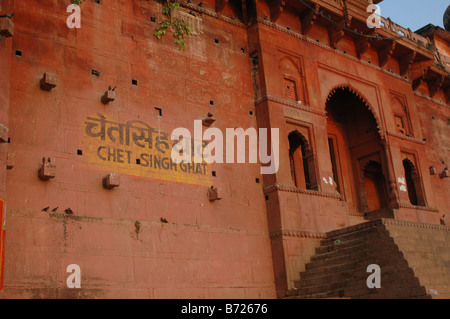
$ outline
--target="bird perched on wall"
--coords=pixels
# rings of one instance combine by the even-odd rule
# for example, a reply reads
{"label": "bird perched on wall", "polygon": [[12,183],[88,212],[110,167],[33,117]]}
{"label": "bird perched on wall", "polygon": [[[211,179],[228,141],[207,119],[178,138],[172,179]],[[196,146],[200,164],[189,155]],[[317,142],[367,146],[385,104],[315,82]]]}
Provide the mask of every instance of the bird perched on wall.
{"label": "bird perched on wall", "polygon": [[65,209],[65,213],[68,214],[73,214],[73,212],[70,208],[66,208],[68,209]]}
{"label": "bird perched on wall", "polygon": [[47,212],[48,211],[50,207],[48,206],[44,208],[40,211],[44,212]]}
{"label": "bird perched on wall", "polygon": [[57,206],[56,208],[52,209],[51,212],[56,212],[58,208]]}
{"label": "bird perched on wall", "polygon": [[6,14],[0,15],[0,18],[11,18],[16,14],[14,13],[9,13],[11,14]]}
{"label": "bird perched on wall", "polygon": [[160,220],[160,221],[164,223],[168,223],[167,219],[161,217]]}

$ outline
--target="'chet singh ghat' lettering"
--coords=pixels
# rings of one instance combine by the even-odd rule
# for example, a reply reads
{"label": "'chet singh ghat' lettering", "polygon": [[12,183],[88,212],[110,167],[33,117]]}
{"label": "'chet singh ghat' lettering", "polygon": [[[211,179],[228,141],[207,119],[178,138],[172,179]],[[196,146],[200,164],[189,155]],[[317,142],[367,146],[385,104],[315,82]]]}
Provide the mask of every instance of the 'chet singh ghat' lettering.
{"label": "'chet singh ghat' lettering", "polygon": [[[101,114],[97,114],[98,117],[88,116],[85,122],[85,131],[88,136],[106,143],[97,147],[96,152],[97,157],[102,161],[123,164],[134,164],[135,159],[137,164],[150,169],[160,169],[193,174],[206,175],[207,164],[218,163],[235,163],[235,141],[236,139],[237,159],[236,163],[245,163],[246,157],[246,149],[248,150],[248,163],[257,163],[258,154],[262,165],[260,174],[273,174],[278,171],[279,163],[279,129],[271,129],[271,134],[268,139],[266,128],[259,128],[259,149],[258,145],[258,135],[255,128],[249,128],[245,131],[241,128],[226,128],[226,154],[224,158],[224,140],[222,131],[217,128],[208,128],[203,133],[202,120],[194,120],[194,134],[193,139],[189,130],[185,128],[176,128],[172,133],[169,140],[169,134],[154,128],[144,122],[137,120],[129,121],[124,124],[111,121]],[[129,148],[140,150],[137,156]],[[246,138],[249,142],[248,148],[246,148]],[[267,152],[270,143],[270,156]]]}

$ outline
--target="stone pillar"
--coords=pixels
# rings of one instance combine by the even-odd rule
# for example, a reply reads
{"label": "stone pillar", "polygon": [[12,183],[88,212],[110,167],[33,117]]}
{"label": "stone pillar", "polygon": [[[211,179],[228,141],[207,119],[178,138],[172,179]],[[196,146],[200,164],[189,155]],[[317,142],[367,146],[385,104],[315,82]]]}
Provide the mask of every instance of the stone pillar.
{"label": "stone pillar", "polygon": [[390,209],[391,208],[398,208],[399,206],[399,195],[397,189],[397,184],[395,178],[394,170],[392,161],[392,157],[388,141],[387,142],[387,137],[383,137],[381,141],[382,146],[383,144],[386,161],[386,165],[388,176],[389,187],[388,194],[389,192],[388,200]]}

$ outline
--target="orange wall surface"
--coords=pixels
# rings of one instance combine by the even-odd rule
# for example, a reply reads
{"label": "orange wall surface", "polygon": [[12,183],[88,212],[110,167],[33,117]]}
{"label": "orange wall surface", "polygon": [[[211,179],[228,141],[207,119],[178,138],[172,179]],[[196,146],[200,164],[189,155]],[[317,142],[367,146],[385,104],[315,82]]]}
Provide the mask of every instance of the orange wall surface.
{"label": "orange wall surface", "polygon": [[[99,146],[106,145],[135,153],[136,149],[90,137],[85,133],[85,121],[100,114],[116,124],[139,120],[155,129],[154,138],[179,127],[186,128],[193,132],[194,120],[201,120],[210,111],[217,120],[214,126],[223,129],[256,127],[252,87],[245,28],[218,20],[207,15],[203,15],[201,34],[189,37],[186,51],[178,50],[170,33],[159,40],[153,35],[158,22],[162,21],[161,6],[154,1],[103,1],[100,5],[89,0],[81,5],[81,29],[69,29],[66,25],[68,1],[15,1],[14,38],[0,40],[2,73],[9,71],[5,62],[12,58],[10,80],[2,77],[1,116],[9,109],[10,144],[7,151],[16,153],[14,169],[7,171],[7,223],[5,281],[0,297],[77,297],[200,298],[269,298],[275,295],[272,261],[263,191],[256,179],[261,179],[259,164],[238,164],[208,165],[205,174],[168,172],[137,165],[134,156],[128,164],[127,155],[119,162],[99,160],[96,152]],[[81,290],[66,288],[66,266],[78,263],[82,275]],[[56,177],[48,181],[38,180],[37,173],[43,157],[55,159]],[[45,72],[57,74],[59,84],[49,92],[40,90],[39,82]],[[121,186],[110,191],[102,187],[102,177],[109,173],[121,173]],[[109,85],[117,87],[115,101],[105,105],[99,100]],[[210,202],[206,194],[212,185],[218,188],[222,201]],[[58,207],[57,213],[41,212],[47,206],[51,209]],[[141,153],[153,154],[154,149],[140,149]],[[70,207],[75,214],[68,216],[64,211]],[[97,70],[101,76],[91,75],[91,69]],[[13,55],[16,50],[22,51],[22,57]],[[11,100],[9,105],[4,100],[9,93]],[[140,230],[136,230],[135,221],[140,221]],[[138,80],[137,86],[132,85],[132,79]],[[155,108],[161,108],[161,118]],[[156,16],[156,23],[149,19]]]}
{"label": "orange wall surface", "polygon": [[[318,23],[304,36],[298,17],[286,11],[273,23],[264,17],[271,16],[267,2],[257,0],[248,10],[256,15],[249,26],[243,25],[230,3],[219,14],[215,14],[215,1],[203,1],[203,7],[189,17],[196,34],[187,37],[187,49],[183,52],[174,44],[171,31],[158,41],[154,30],[163,19],[160,5],[155,1],[133,0],[102,0],[100,4],[88,0],[81,5],[81,29],[69,29],[66,25],[68,0],[1,1],[1,13],[14,11],[15,32],[13,38],[0,38],[0,95],[0,122],[9,128],[10,143],[0,144],[0,197],[6,200],[6,221],[4,285],[0,298],[275,298],[291,288],[326,232],[365,221],[359,198],[361,192],[353,182],[360,172],[359,162],[350,159],[342,165],[345,193],[339,194],[331,182],[333,174],[327,135],[341,132],[327,117],[327,104],[336,90],[349,89],[373,116],[377,127],[363,143],[342,155],[362,157],[372,152],[379,154],[388,192],[396,198],[395,218],[435,224],[450,207],[449,178],[440,178],[439,174],[450,163],[450,110],[441,90],[431,98],[425,83],[413,90],[411,78],[399,75],[399,62],[391,56],[384,67],[379,67],[378,52],[372,47],[358,59],[353,41],[346,36],[333,48],[329,47],[329,31]],[[170,133],[177,128],[186,128],[193,134],[195,121],[206,117],[209,112],[215,117],[214,128],[275,128],[279,129],[280,167],[276,174],[260,175],[261,164],[203,164],[190,169],[170,165]],[[315,191],[296,188],[290,172],[288,134],[296,128],[305,136],[314,156],[314,168],[318,183]],[[413,207],[397,182],[405,173],[402,160],[414,161],[427,206]],[[412,136],[396,134],[395,116],[397,99],[406,108]],[[81,267],[81,289],[67,289],[67,265],[76,264]],[[37,177],[43,158],[56,166],[55,177],[45,181]],[[45,71],[57,75],[57,85],[49,91],[40,90],[40,82]],[[302,102],[285,99],[285,78],[297,81],[297,96]],[[120,187],[105,190],[101,180],[109,173],[120,173]],[[116,87],[114,101],[104,105],[100,99],[109,86]],[[208,201],[208,191],[213,186],[217,189],[222,200]],[[90,123],[101,123],[107,124],[104,139],[98,133],[98,126],[90,130]],[[14,168],[4,169],[7,153],[15,153]],[[143,129],[152,132],[152,140],[138,139]],[[437,168],[438,175],[430,175],[430,166]]]}

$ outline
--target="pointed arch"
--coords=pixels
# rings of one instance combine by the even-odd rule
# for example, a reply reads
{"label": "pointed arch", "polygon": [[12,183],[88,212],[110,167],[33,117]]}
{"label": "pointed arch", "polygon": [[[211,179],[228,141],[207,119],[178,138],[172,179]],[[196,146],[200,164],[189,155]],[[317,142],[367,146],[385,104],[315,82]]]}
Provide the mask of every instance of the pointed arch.
{"label": "pointed arch", "polygon": [[402,162],[404,167],[405,179],[407,190],[409,198],[411,204],[417,206],[426,206],[426,204],[420,174],[412,160],[408,158],[404,158]]}
{"label": "pointed arch", "polygon": [[314,190],[318,190],[318,183],[317,179],[314,153],[306,137],[297,130],[295,130],[290,132],[288,136],[289,142],[289,157],[291,169],[291,175],[295,185],[299,188]]}
{"label": "pointed arch", "polygon": [[326,104],[328,104],[333,96],[338,90],[342,90],[343,91],[347,90],[355,95],[367,108],[373,116],[376,122],[377,126],[378,133],[383,141],[384,139],[384,133],[382,123],[377,113],[374,108],[362,94],[355,88],[346,82],[345,84],[341,84],[337,85],[331,89],[326,99]]}

